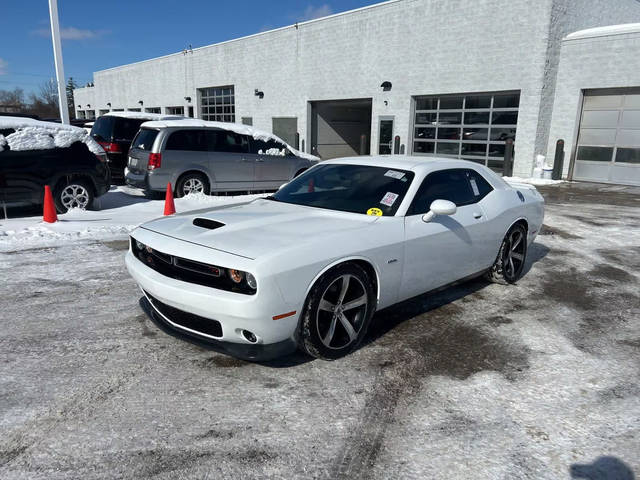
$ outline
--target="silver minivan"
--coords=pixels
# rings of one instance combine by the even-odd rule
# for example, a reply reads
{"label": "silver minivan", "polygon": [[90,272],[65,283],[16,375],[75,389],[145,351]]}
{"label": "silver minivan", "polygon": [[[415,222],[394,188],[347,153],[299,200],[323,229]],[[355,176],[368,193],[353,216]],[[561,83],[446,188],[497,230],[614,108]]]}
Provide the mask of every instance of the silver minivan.
{"label": "silver minivan", "polygon": [[183,121],[166,121],[148,122],[142,125],[129,150],[128,166],[125,175],[127,185],[144,188],[147,193],[165,192],[168,182],[178,198],[190,193],[201,192],[207,194],[214,192],[253,191],[275,190],[316,163],[319,158],[297,151],[275,136],[242,125],[208,122],[188,119]]}

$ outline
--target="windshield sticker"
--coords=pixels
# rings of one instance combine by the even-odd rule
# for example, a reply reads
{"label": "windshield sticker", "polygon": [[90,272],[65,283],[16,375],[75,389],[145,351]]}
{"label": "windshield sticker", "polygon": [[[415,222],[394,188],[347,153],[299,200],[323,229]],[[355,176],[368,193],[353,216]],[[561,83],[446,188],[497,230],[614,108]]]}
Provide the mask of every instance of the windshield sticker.
{"label": "windshield sticker", "polygon": [[476,181],[474,178],[470,178],[470,182],[472,187],[473,192],[475,196],[479,196],[480,194]]}
{"label": "windshield sticker", "polygon": [[383,214],[382,210],[381,210],[377,208],[371,208],[367,210],[367,215],[372,216],[382,216]]}
{"label": "windshield sticker", "polygon": [[400,172],[392,170],[389,170],[383,175],[389,177],[396,179],[401,179],[406,175],[402,172]]}
{"label": "windshield sticker", "polygon": [[386,206],[391,207],[395,202],[399,196],[400,195],[391,192],[387,192],[380,202],[382,204]]}

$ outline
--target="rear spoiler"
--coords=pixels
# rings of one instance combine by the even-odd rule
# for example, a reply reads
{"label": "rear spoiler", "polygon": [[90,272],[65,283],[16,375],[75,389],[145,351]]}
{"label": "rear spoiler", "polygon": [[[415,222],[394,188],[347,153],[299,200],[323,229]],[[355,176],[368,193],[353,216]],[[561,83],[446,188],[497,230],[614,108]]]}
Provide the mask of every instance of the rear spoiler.
{"label": "rear spoiler", "polygon": [[503,178],[504,181],[511,187],[515,189],[524,190],[530,190],[537,191],[536,187],[535,186],[531,184],[521,183],[513,181],[510,181]]}

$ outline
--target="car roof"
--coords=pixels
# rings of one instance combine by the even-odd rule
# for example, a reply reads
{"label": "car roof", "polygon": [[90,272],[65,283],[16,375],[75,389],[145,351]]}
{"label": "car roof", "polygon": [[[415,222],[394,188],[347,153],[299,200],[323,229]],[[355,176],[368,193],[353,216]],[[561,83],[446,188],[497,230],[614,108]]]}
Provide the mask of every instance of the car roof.
{"label": "car roof", "polygon": [[2,116],[0,118],[0,129],[15,129],[29,127],[36,127],[51,130],[68,130],[75,131],[82,130],[82,128],[71,125],[54,122],[45,121],[33,119],[34,118],[24,117]]}
{"label": "car roof", "polygon": [[105,113],[103,116],[118,117],[132,119],[137,119],[150,121],[167,120],[179,120],[187,117],[176,115],[167,115],[151,113],[143,112],[126,111],[118,112],[112,112]]}
{"label": "car roof", "polygon": [[381,166],[387,168],[392,168],[413,171],[417,173],[428,173],[434,170],[439,170],[445,168],[475,168],[479,167],[484,171],[484,167],[476,163],[470,161],[444,157],[396,155],[375,155],[369,156],[346,157],[322,161],[323,163],[340,164],[348,164],[374,166]]}

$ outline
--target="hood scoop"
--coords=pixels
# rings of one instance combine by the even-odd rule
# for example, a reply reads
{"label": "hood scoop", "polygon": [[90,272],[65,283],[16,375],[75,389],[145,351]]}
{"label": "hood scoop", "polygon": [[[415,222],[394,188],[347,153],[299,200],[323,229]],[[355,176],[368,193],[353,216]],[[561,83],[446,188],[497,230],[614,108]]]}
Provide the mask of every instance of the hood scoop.
{"label": "hood scoop", "polygon": [[219,228],[225,226],[225,224],[214,220],[203,218],[195,218],[193,221],[193,225],[199,227],[211,230],[214,230]]}

